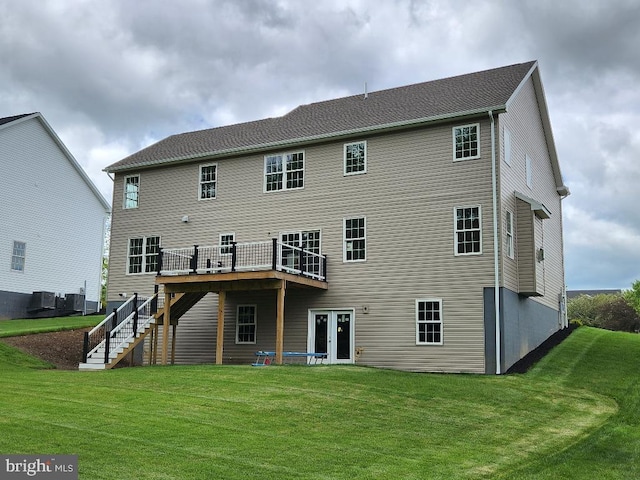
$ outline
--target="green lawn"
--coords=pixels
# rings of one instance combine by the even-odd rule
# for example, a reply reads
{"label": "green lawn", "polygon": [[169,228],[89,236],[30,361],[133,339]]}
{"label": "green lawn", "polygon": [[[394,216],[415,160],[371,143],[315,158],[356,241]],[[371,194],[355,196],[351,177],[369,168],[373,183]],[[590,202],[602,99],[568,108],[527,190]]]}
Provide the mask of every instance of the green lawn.
{"label": "green lawn", "polygon": [[0,338],[21,335],[59,331],[70,330],[95,326],[104,319],[104,315],[89,315],[85,316],[76,316],[38,319],[24,319],[0,320]]}
{"label": "green lawn", "polygon": [[639,478],[640,450],[638,366],[640,362],[640,336],[581,327],[526,375],[495,376],[415,374],[350,366],[294,366],[257,368],[238,366],[143,367],[97,372],[58,371],[37,369],[33,360],[0,343],[0,452],[7,453],[79,454],[81,479],[322,479],[597,478],[601,479]]}

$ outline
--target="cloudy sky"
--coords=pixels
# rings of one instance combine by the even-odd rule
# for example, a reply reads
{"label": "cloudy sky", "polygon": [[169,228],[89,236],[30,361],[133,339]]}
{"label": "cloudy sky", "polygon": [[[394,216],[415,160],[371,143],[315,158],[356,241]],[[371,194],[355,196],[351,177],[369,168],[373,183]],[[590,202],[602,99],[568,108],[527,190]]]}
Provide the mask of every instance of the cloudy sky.
{"label": "cloudy sky", "polygon": [[111,182],[102,168],[171,134],[280,115],[298,105],[362,92],[365,80],[373,91],[537,59],[540,65],[563,174],[572,194],[564,203],[567,282],[570,288],[625,288],[640,275],[640,9],[639,0],[521,0],[413,0],[173,0],[0,0],[0,117],[40,111],[110,202],[112,194]]}

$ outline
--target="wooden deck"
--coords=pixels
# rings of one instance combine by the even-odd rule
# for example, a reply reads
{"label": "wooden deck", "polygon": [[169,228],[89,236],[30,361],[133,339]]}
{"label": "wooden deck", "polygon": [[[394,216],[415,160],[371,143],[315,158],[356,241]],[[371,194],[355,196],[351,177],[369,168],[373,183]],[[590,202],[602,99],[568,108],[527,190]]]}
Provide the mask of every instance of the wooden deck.
{"label": "wooden deck", "polygon": [[[171,323],[171,295],[179,293],[201,293],[212,292],[218,294],[218,310],[216,340],[216,364],[222,364],[224,344],[224,324],[226,292],[235,291],[276,290],[277,296],[276,335],[275,356],[276,364],[282,364],[284,339],[284,313],[286,290],[290,288],[313,288],[323,290],[328,290],[328,283],[317,279],[276,270],[261,270],[257,271],[240,271],[221,273],[194,273],[178,275],[157,275],[155,283],[163,286],[165,296],[162,323],[163,328],[161,362],[165,366],[169,357],[169,327]],[[175,345],[175,328],[174,337],[173,345]]]}

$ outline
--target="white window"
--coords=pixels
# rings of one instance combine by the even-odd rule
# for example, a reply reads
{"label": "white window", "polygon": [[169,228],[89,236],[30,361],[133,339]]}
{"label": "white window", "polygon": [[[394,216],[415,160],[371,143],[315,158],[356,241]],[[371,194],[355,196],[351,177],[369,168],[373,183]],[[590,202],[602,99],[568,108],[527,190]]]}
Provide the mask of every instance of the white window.
{"label": "white window", "polygon": [[454,251],[455,255],[470,255],[482,253],[481,218],[481,211],[480,206],[475,206],[471,207],[455,207],[454,212],[455,217],[454,220],[455,224],[454,233]]}
{"label": "white window", "polygon": [[525,160],[526,166],[525,164],[526,172],[526,183],[529,188],[532,189],[532,163],[531,159],[527,154]]}
{"label": "white window", "polygon": [[158,256],[160,249],[160,237],[156,236],[142,237],[129,239],[127,262],[127,274],[154,273],[157,271],[158,263]]}
{"label": "white window", "polygon": [[224,233],[220,234],[219,238],[220,254],[223,255],[228,255],[232,254],[232,245],[235,240],[235,233]]}
{"label": "white window", "polygon": [[344,233],[343,235],[344,241],[343,262],[366,261],[366,217],[355,217],[357,218],[344,219],[343,228]]}
{"label": "white window", "polygon": [[458,126],[453,128],[453,157],[454,161],[480,158],[479,133],[479,124],[472,124],[470,125]]}
{"label": "white window", "polygon": [[26,255],[26,243],[18,241],[13,241],[13,247],[11,261],[11,270],[19,272],[24,272]]}
{"label": "white window", "polygon": [[514,250],[513,227],[513,216],[511,211],[507,210],[505,213],[505,249],[506,255],[510,258],[514,259]]}
{"label": "white window", "polygon": [[237,305],[236,330],[236,344],[256,344],[256,305]]}
{"label": "white window", "polygon": [[138,208],[139,198],[140,175],[134,175],[125,177],[124,184],[124,199],[123,208],[127,209]]}
{"label": "white window", "polygon": [[361,141],[363,142],[352,143],[344,145],[344,175],[349,175],[366,173],[366,166],[367,146],[366,141]]}
{"label": "white window", "polygon": [[265,180],[264,191],[266,192],[283,190],[300,189],[304,187],[304,152],[296,152],[294,153],[289,153],[265,156],[264,170]]}
{"label": "white window", "polygon": [[441,299],[426,298],[428,299],[420,299],[416,300],[416,345],[439,344],[443,344],[443,338],[442,303]]}
{"label": "white window", "polygon": [[509,130],[505,127],[504,130],[504,161],[509,165],[511,165],[511,135]]}
{"label": "white window", "polygon": [[200,170],[199,181],[199,199],[216,199],[217,175],[217,164],[210,164],[208,165],[200,165],[199,172]]}

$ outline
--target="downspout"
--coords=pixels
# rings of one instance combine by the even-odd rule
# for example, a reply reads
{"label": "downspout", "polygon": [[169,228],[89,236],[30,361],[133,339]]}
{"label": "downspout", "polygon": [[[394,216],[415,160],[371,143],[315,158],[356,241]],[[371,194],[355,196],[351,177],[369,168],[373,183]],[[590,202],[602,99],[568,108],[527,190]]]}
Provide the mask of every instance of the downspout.
{"label": "downspout", "polygon": [[493,215],[494,274],[494,300],[495,322],[495,345],[496,367],[496,375],[501,374],[501,341],[500,318],[499,265],[498,223],[497,200],[497,171],[496,160],[495,137],[495,121],[492,110],[488,112],[491,122],[491,146],[492,168],[492,193]]}

